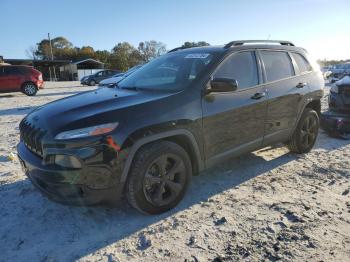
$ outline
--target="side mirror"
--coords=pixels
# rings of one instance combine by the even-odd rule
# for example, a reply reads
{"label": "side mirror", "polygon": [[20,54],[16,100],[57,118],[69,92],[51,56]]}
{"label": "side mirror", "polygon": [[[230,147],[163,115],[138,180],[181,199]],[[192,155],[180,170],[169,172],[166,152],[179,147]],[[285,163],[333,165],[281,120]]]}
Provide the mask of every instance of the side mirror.
{"label": "side mirror", "polygon": [[231,92],[237,90],[238,86],[238,84],[237,80],[228,78],[215,78],[210,81],[210,85],[207,89],[207,93],[216,92]]}

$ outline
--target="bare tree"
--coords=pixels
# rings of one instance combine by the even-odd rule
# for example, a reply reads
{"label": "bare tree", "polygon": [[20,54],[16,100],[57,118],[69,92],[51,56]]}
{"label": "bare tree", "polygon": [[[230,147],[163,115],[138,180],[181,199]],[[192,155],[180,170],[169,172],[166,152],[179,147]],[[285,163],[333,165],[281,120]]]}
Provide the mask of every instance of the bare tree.
{"label": "bare tree", "polygon": [[150,40],[152,41],[148,41],[140,42],[138,47],[138,51],[139,51],[141,56],[145,63],[146,62],[147,62],[165,53],[166,53],[166,46],[164,43],[155,41],[156,40]]}
{"label": "bare tree", "polygon": [[33,46],[31,46],[27,49],[25,51],[27,57],[33,60],[36,60],[37,58],[36,54],[37,50],[37,47],[32,45]]}

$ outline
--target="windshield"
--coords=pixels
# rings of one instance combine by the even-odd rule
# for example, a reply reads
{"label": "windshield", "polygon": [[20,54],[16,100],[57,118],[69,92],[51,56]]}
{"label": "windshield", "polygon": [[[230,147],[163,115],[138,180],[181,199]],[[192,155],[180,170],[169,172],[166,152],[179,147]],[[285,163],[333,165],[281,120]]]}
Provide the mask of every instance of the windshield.
{"label": "windshield", "polygon": [[112,76],[113,77],[119,77],[124,75],[124,73],[119,73]]}
{"label": "windshield", "polygon": [[127,71],[125,73],[123,76],[126,77],[130,75],[132,73],[139,69],[142,65],[137,65],[131,68]]}
{"label": "windshield", "polygon": [[143,89],[162,90],[182,90],[199,76],[209,64],[213,62],[214,55],[209,53],[170,53],[153,60],[136,71],[128,77],[117,84],[121,88]]}

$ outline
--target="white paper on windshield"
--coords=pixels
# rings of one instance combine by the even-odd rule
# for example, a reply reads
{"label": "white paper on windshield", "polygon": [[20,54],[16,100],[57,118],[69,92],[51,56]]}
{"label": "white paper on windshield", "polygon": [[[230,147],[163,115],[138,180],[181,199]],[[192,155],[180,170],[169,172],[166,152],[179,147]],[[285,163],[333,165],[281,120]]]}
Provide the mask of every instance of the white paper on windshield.
{"label": "white paper on windshield", "polygon": [[198,59],[204,59],[208,57],[210,55],[207,53],[195,53],[193,54],[189,54],[185,56],[185,58]]}

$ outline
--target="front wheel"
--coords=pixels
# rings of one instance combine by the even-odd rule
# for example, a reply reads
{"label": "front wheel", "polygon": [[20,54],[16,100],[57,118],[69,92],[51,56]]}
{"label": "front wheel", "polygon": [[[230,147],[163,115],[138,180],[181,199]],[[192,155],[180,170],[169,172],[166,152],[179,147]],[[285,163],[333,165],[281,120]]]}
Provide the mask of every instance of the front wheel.
{"label": "front wheel", "polygon": [[305,153],[309,152],[315,144],[318,133],[319,125],[319,117],[316,111],[310,108],[306,108],[303,113],[295,130],[290,141],[287,144],[287,145],[291,152],[298,153],[298,154]]}
{"label": "front wheel", "polygon": [[28,96],[34,96],[37,92],[38,90],[35,84],[31,82],[27,82],[26,84],[25,82],[22,88],[23,93],[27,95]]}
{"label": "front wheel", "polygon": [[176,144],[168,141],[160,141],[142,147],[137,153],[130,170],[127,186],[127,198],[129,203],[140,212],[148,214],[158,214],[169,210],[177,205],[182,199],[186,191],[192,175],[192,168],[190,159],[187,153],[183,148]]}
{"label": "front wheel", "polygon": [[91,80],[89,83],[89,86],[95,86],[96,85],[96,81],[95,80]]}

